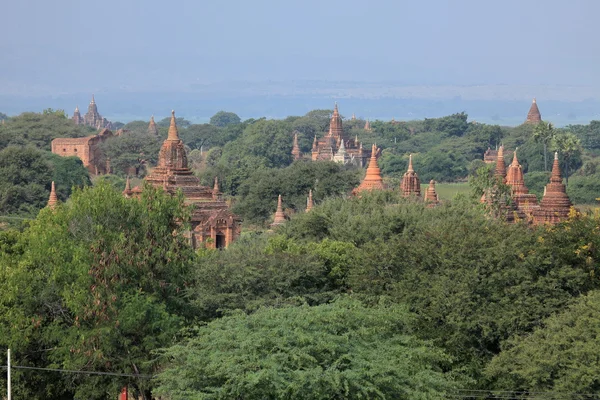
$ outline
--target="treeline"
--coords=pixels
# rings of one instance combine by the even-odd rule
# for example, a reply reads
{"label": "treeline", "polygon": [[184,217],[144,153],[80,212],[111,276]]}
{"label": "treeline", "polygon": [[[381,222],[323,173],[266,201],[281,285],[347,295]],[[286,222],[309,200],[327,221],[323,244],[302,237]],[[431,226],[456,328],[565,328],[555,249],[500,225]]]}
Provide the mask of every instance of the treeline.
{"label": "treeline", "polygon": [[[518,126],[513,128],[469,122],[466,113],[458,113],[446,117],[405,122],[387,121],[371,121],[372,131],[364,131],[365,121],[360,119],[343,121],[347,137],[357,137],[368,148],[373,142],[383,149],[379,162],[386,182],[395,187],[406,170],[409,154],[413,154],[415,168],[423,183],[433,179],[439,182],[464,181],[483,164],[482,157],[486,150],[504,144],[506,161],[510,163],[513,149],[518,148],[519,161],[523,166],[526,182],[532,192],[540,196],[548,179],[548,159],[555,150],[559,150],[563,175],[569,178],[568,193],[576,204],[594,204],[598,195],[600,172],[598,157],[600,149],[600,122],[594,121],[587,125],[576,125],[558,129],[547,124]],[[293,165],[291,153],[293,133],[297,131],[302,152],[309,158],[314,136],[321,137],[328,129],[331,110],[314,110],[303,116],[292,116],[282,120],[254,119],[243,121],[234,113],[221,111],[213,116],[209,124],[193,124],[182,117],[177,118],[180,136],[186,145],[190,164],[205,185],[212,185],[215,176],[219,178],[221,190],[234,200],[235,211],[251,224],[264,224],[273,210],[272,205],[278,194],[282,194],[290,210],[301,211],[302,201],[309,189],[317,189],[315,194],[321,197],[348,193],[361,177],[362,169],[347,167]],[[156,163],[160,146],[167,134],[169,117],[157,122],[158,136],[148,134],[148,121],[134,121],[124,125],[116,123],[123,131],[121,135],[105,142],[101,149],[110,160],[115,177],[106,178],[117,187],[123,187],[125,177],[135,171],[137,180],[143,178]],[[91,129],[74,125],[61,111],[47,110],[42,114],[28,113],[7,119],[0,127],[0,150],[8,146],[32,147],[48,152],[52,138],[85,136],[95,133]],[[31,189],[19,201],[24,205],[11,205],[0,210],[2,214],[35,213],[43,203],[41,193]],[[81,181],[67,180],[56,177],[62,196],[73,185],[82,185]],[[2,174],[8,181],[6,188],[18,186],[23,182],[11,178],[10,174]],[[29,169],[28,163],[21,163],[22,168]],[[307,182],[304,173],[315,182]],[[44,188],[47,192],[50,186],[46,181]],[[318,182],[329,182],[328,187]]]}
{"label": "treeline", "polygon": [[491,219],[469,199],[459,198],[433,209],[386,191],[360,197],[324,199],[310,213],[298,213],[276,232],[247,232],[225,251],[199,250],[196,254],[186,245],[187,213],[181,197],[169,198],[160,190],[147,187],[140,201],[125,199],[109,185],[103,184],[77,191],[55,210],[45,209],[22,231],[0,232],[0,348],[12,348],[15,365],[46,368],[131,374],[127,376],[70,375],[47,371],[13,370],[13,392],[31,399],[112,399],[123,386],[144,399],[161,394],[165,399],[214,398],[369,398],[444,399],[465,389],[535,392],[597,393],[600,370],[591,360],[600,356],[596,340],[600,325],[599,302],[600,220],[597,215],[574,215],[568,222],[552,227],[532,227]]}

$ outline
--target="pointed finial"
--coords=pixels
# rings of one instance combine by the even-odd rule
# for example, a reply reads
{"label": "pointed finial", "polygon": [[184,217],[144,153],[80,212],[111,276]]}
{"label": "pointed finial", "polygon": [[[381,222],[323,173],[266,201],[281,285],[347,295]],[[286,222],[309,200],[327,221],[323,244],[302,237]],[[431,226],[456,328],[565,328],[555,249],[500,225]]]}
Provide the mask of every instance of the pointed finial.
{"label": "pointed finial", "polygon": [[90,104],[95,104],[95,101],[94,94],[92,94],[92,98]]}
{"label": "pointed finial", "polygon": [[555,151],[554,160],[558,160],[558,151]]}
{"label": "pointed finial", "polygon": [[79,113],[79,109],[78,104],[75,109],[75,113]]}
{"label": "pointed finial", "polygon": [[536,103],[536,99],[534,96],[532,103]]}
{"label": "pointed finial", "polygon": [[314,206],[312,193],[312,189],[309,190],[309,195],[307,199],[307,203],[306,212],[309,212],[313,207]]}
{"label": "pointed finial", "polygon": [[414,172],[414,170],[412,160],[412,154],[409,154],[409,163],[407,171],[410,172]]}
{"label": "pointed finial", "polygon": [[150,119],[151,123],[155,123],[154,119],[154,115],[152,113],[151,117],[151,121]]}
{"label": "pointed finial", "polygon": [[49,198],[47,205],[49,208],[53,209],[55,208],[57,203],[58,203],[58,198],[56,192],[55,186],[55,182],[53,181],[52,180],[51,186],[51,190]]}
{"label": "pointed finial", "polygon": [[180,140],[178,136],[178,132],[176,122],[175,112],[173,109],[170,123],[170,127],[169,127],[167,140]]}

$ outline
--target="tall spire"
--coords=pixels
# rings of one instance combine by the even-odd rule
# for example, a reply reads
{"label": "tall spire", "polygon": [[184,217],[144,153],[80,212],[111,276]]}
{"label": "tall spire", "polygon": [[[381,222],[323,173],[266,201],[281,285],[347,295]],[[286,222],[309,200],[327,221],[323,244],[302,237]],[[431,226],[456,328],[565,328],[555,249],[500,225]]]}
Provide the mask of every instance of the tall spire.
{"label": "tall spire", "polygon": [[435,188],[435,181],[431,180],[428,188],[426,191],[424,199],[425,202],[428,203],[428,207],[433,207],[439,203],[439,199]]}
{"label": "tall spire", "polygon": [[408,166],[407,171],[403,176],[402,181],[400,187],[401,192],[404,197],[408,197],[412,195],[420,197],[421,193],[420,184],[420,180],[418,176],[413,167],[412,158],[412,153],[409,156],[409,162]]}
{"label": "tall spire", "polygon": [[312,189],[309,190],[309,195],[307,199],[307,203],[306,212],[309,212],[314,206],[312,191]]}
{"label": "tall spire", "polygon": [[159,132],[158,133],[158,128],[156,124],[154,119],[154,115],[152,115],[150,120],[149,125],[147,130],[148,134],[152,135],[153,136],[158,136]]}
{"label": "tall spire", "polygon": [[511,186],[513,194],[517,193],[522,194],[528,193],[528,189],[525,187],[523,174],[522,167],[518,161],[517,156],[517,150],[515,150],[513,154],[513,160],[507,170],[506,180],[506,184]]}
{"label": "tall spire", "polygon": [[180,140],[178,133],[176,122],[175,112],[173,109],[172,112],[170,123],[170,127],[169,127],[167,140],[178,141]]}
{"label": "tall spire", "polygon": [[372,129],[369,121],[368,118],[365,124],[364,130],[370,132]]}
{"label": "tall spire", "polygon": [[367,169],[365,177],[359,186],[353,190],[353,194],[356,195],[363,191],[380,190],[384,190],[385,188],[381,174],[380,168],[378,167],[377,158],[377,149],[375,144],[372,145],[371,157]]}
{"label": "tall spire", "polygon": [[278,202],[277,209],[275,213],[273,222],[270,226],[278,226],[283,224],[286,222],[286,218],[282,207],[282,197],[280,194],[278,197]]}
{"label": "tall spire", "polygon": [[342,136],[343,132],[342,120],[339,113],[337,102],[335,104],[333,113],[330,121],[330,125],[329,134],[337,138],[341,136]]}
{"label": "tall spire", "polygon": [[316,135],[315,134],[312,147],[312,151],[314,152],[318,151],[318,140]]}
{"label": "tall spire", "polygon": [[94,93],[93,95],[92,93],[92,99],[91,97],[90,105],[94,105],[95,103]]}
{"label": "tall spire", "polygon": [[550,179],[550,183],[546,185],[544,195],[540,203],[540,209],[534,213],[534,221],[537,223],[554,223],[562,221],[568,217],[572,204],[566,193],[566,188],[562,181],[558,157],[558,151],[555,155]]}
{"label": "tall spire", "polygon": [[130,179],[129,174],[126,179],[126,183],[124,191],[121,193],[125,196],[123,197],[129,197],[132,195],[132,191],[130,181]]}
{"label": "tall spire", "polygon": [[296,132],[294,132],[293,146],[292,150],[292,154],[294,158],[294,160],[297,160],[301,158],[302,156],[301,150],[300,150],[298,142],[298,133]]}
{"label": "tall spire", "polygon": [[214,178],[214,183],[212,192],[212,196],[214,200],[216,200],[220,199],[221,194],[218,180],[218,176]]}
{"label": "tall spire", "polygon": [[356,120],[355,112],[354,114],[353,112],[351,120],[353,121]]}
{"label": "tall spire", "polygon": [[496,165],[494,175],[495,177],[502,178],[503,182],[506,176],[506,165],[504,159],[504,148],[502,144],[498,150]]}
{"label": "tall spire", "polygon": [[56,192],[55,186],[55,182],[53,181],[52,180],[51,187],[51,191],[49,197],[49,199],[47,205],[48,208],[53,209],[55,208],[58,202],[58,198]]}
{"label": "tall spire", "polygon": [[542,121],[541,113],[540,112],[535,98],[534,97],[526,119],[525,123],[534,124],[536,124]]}

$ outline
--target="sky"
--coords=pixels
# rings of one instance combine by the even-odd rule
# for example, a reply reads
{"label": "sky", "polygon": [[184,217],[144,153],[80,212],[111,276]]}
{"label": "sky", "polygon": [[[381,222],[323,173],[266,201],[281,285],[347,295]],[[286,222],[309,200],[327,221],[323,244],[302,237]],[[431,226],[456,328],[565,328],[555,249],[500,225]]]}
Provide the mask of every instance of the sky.
{"label": "sky", "polygon": [[242,81],[295,81],[300,80],[347,81],[387,81],[415,85],[524,85],[600,85],[600,50],[597,17],[600,11],[600,1],[594,0],[367,0],[214,0],[89,0],[11,0],[3,3],[0,16],[0,95],[20,91],[28,94],[131,90],[149,91],[170,88],[177,90],[196,84]]}

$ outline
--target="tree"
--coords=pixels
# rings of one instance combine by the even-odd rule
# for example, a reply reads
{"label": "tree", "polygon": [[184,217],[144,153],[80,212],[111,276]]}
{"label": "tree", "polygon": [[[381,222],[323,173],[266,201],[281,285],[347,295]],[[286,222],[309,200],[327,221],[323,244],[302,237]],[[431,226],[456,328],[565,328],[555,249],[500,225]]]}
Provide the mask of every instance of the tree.
{"label": "tree", "polygon": [[377,398],[420,399],[442,399],[457,385],[455,377],[442,371],[449,361],[443,352],[411,335],[412,315],[402,306],[381,303],[370,308],[352,298],[342,298],[331,304],[316,306],[287,307],[278,309],[264,308],[250,315],[240,313],[225,317],[198,328],[190,339],[163,352],[170,365],[159,376],[160,385],[155,394],[168,396],[171,400],[197,398],[208,399],[226,398],[249,399],[267,398],[306,399],[330,399],[335,398],[354,399]]}
{"label": "tree", "polygon": [[547,149],[549,142],[550,144],[555,135],[555,131],[552,124],[541,121],[536,125],[534,129],[533,136],[534,140],[543,144],[544,148],[544,171],[548,171],[547,154]]}
{"label": "tree", "polygon": [[579,156],[582,150],[581,141],[573,133],[569,132],[562,132],[553,136],[553,146],[556,150],[560,152],[564,160],[566,184],[568,185],[569,172],[569,168],[571,163],[575,158]]}
{"label": "tree", "polygon": [[104,156],[110,159],[112,172],[123,176],[128,175],[145,176],[147,165],[156,163],[161,145],[159,138],[149,134],[145,131],[129,131],[105,141],[100,145]]}
{"label": "tree", "polygon": [[[600,350],[597,344],[597,339],[600,335],[600,291],[593,291],[579,298],[565,310],[545,320],[541,326],[529,335],[516,337],[507,342],[504,349],[490,364],[486,370],[486,375],[496,382],[496,388],[537,392],[576,393],[597,393],[600,389],[600,365],[594,361],[600,358]],[[589,398],[584,395],[570,395],[569,398],[578,399]]]}
{"label": "tree", "polygon": [[32,216],[47,203],[50,186],[52,179],[52,171],[42,152],[32,147],[24,147],[10,146],[0,151],[0,214],[15,214]]}
{"label": "tree", "polygon": [[[125,199],[120,192],[105,183],[75,191],[70,202],[60,204],[55,210],[44,209],[19,238],[13,249],[18,249],[20,255],[0,253],[0,347],[14,349],[15,363],[27,366],[60,368],[74,370],[126,373],[136,375],[153,375],[158,367],[150,351],[170,345],[185,320],[194,312],[182,294],[190,278],[190,270],[193,253],[184,234],[188,215],[181,196],[171,197],[159,189],[145,188],[140,199]],[[73,376],[58,376],[54,373],[21,371],[15,378],[15,384],[22,397],[31,399],[66,398],[105,399],[109,393],[113,399],[123,386],[128,385],[137,398],[149,399],[152,383],[145,378],[77,375]]]}
{"label": "tree", "polygon": [[219,127],[224,127],[230,125],[240,124],[241,120],[239,116],[232,112],[220,111],[213,115],[210,119],[210,124]]}

